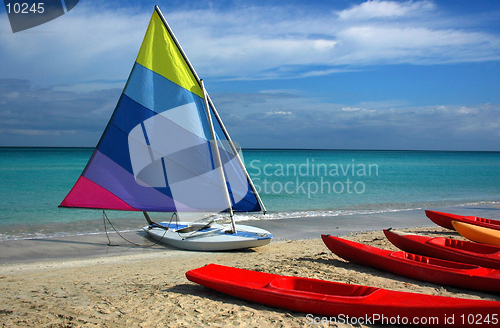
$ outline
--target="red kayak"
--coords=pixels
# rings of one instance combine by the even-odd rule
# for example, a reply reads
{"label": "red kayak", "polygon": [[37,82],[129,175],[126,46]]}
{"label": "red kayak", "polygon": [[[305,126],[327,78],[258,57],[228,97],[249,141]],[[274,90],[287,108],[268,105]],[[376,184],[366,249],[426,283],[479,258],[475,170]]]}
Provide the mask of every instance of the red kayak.
{"label": "red kayak", "polygon": [[500,269],[500,247],[453,239],[441,237],[429,237],[417,235],[403,234],[390,230],[384,230],[385,235],[390,242],[400,249],[407,252],[433,257],[458,262],[473,264],[489,268]]}
{"label": "red kayak", "polygon": [[497,230],[500,230],[500,221],[496,220],[488,219],[472,216],[464,216],[447,213],[427,210],[425,212],[428,218],[436,224],[440,226],[451,230],[455,230],[451,222],[454,220],[457,221],[475,225]]}
{"label": "red kayak", "polygon": [[369,266],[388,271],[397,274],[415,279],[439,284],[492,292],[500,292],[500,270],[482,267],[470,264],[455,262],[428,257],[400,251],[395,252],[366,245],[336,237],[326,235],[322,235],[323,240],[327,247],[334,253],[343,259],[363,265]]}
{"label": "red kayak", "polygon": [[348,284],[314,279],[277,275],[212,264],[203,267],[189,271],[185,274],[189,280],[207,287],[236,297],[270,306],[306,313],[306,324],[320,323],[323,318],[314,316],[326,316],[329,323],[339,323],[369,325],[377,323],[399,325],[415,325],[429,327],[470,327],[469,315],[473,315],[471,319],[482,317],[479,321],[497,326],[500,319],[498,313],[500,305],[495,301],[473,300],[386,290],[381,288]]}

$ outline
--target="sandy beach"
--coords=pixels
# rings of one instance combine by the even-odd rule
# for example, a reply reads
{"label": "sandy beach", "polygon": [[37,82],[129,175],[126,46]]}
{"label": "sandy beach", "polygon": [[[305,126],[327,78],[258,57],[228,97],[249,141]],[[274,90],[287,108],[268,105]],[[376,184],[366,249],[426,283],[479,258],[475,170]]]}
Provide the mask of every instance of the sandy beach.
{"label": "sandy beach", "polygon": [[[68,237],[50,241],[32,240],[4,242],[0,244],[2,264],[0,268],[0,320],[4,327],[172,327],[205,326],[222,327],[229,326],[252,327],[301,327],[308,326],[305,313],[298,313],[282,309],[273,308],[227,296],[190,282],[185,277],[185,271],[212,263],[285,275],[298,276],[373,286],[394,290],[455,297],[500,301],[500,296],[496,294],[443,286],[411,279],[344,261],[331,253],[318,237],[288,240],[280,233],[270,245],[249,250],[229,252],[189,252],[152,244],[137,233],[129,233],[128,237],[137,242],[148,243],[151,247],[128,246],[115,235],[111,236],[114,246],[107,246],[106,235]],[[383,248],[397,250],[386,239],[380,229],[364,229],[374,231],[358,232],[345,232],[351,229],[340,226],[324,226],[324,222],[316,221],[314,230],[344,236],[348,239]],[[460,239],[458,233],[436,227],[424,219],[428,227],[414,227],[397,230],[433,236],[442,236]],[[282,230],[292,230],[304,220],[277,220],[267,224],[282,225]],[[422,210],[398,215],[425,217]],[[34,247],[36,256],[28,257],[23,252]],[[368,215],[357,220],[372,220],[378,216]],[[338,327],[352,327],[339,323]],[[490,206],[485,211],[495,209]]]}

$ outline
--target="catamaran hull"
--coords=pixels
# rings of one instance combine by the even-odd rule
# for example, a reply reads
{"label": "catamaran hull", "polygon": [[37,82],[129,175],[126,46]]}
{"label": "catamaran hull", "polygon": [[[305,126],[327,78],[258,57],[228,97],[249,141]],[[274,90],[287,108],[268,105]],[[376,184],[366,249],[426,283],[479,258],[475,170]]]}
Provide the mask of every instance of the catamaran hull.
{"label": "catamaran hull", "polygon": [[[270,232],[260,228],[244,225],[237,225],[237,233],[230,233],[231,230],[230,225],[212,224],[210,227],[199,230],[195,229],[185,232],[192,224],[188,222],[180,222],[178,223],[171,223],[168,230],[155,226],[146,226],[142,229],[147,233],[149,237],[161,243],[169,245],[181,249],[197,251],[222,251],[249,248],[263,246],[269,244],[273,236]],[[169,222],[161,222],[161,226],[169,226]]]}
{"label": "catamaran hull", "polygon": [[471,314],[493,322],[492,326],[498,325],[498,302],[492,301],[463,299],[387,290],[380,288],[299,277],[284,276],[212,264],[203,267],[188,271],[185,276],[191,281],[220,292],[243,299],[275,307],[306,313],[310,324],[320,324],[311,315],[334,317],[340,320],[353,319],[349,322],[361,324],[406,324],[430,327],[468,327],[467,316]]}

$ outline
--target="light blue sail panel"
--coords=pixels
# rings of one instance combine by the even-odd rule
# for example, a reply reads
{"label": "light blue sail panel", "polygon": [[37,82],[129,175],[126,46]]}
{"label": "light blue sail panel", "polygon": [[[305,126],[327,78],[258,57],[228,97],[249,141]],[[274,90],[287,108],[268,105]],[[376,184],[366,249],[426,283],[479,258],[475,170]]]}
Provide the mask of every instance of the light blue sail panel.
{"label": "light blue sail panel", "polygon": [[216,136],[220,155],[224,170],[225,175],[228,185],[229,192],[234,211],[241,212],[256,212],[263,211],[251,187],[246,174],[242,168],[235,153],[230,146],[230,142],[225,135],[221,126],[211,110],[211,115],[214,129]]}
{"label": "light blue sail panel", "polygon": [[188,117],[184,117],[180,111],[178,121],[184,123],[186,129],[190,130],[189,126],[199,125],[201,123],[203,126],[205,136],[210,136],[210,129],[207,121],[203,99],[191,92],[181,87],[160,75],[136,63],[134,67],[124,92],[129,97],[139,104],[147,108],[156,113],[161,113],[174,108],[191,103],[195,103],[197,112],[195,116]]}

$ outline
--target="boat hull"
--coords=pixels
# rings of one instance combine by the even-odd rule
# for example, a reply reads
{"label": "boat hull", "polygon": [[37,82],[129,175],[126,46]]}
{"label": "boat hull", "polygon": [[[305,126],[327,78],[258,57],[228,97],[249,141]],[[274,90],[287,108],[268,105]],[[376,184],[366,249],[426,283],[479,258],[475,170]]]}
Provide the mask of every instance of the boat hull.
{"label": "boat hull", "polygon": [[449,213],[439,212],[426,210],[425,212],[427,217],[436,224],[440,226],[451,230],[455,230],[452,224],[452,221],[457,221],[471,224],[497,230],[500,230],[500,221],[471,216],[465,216],[457,215]]}
{"label": "boat hull", "polygon": [[326,235],[322,235],[323,241],[330,250],[343,259],[364,265],[373,267],[418,280],[431,282],[433,283],[458,287],[493,292],[500,292],[500,271],[469,264],[438,259],[414,254],[401,251],[397,252],[381,249],[336,237]]}
{"label": "boat hull", "polygon": [[263,229],[245,225],[237,225],[237,233],[228,233],[231,229],[229,225],[223,225],[214,223],[207,227],[203,228],[203,225],[198,223],[182,222],[173,223],[163,222],[159,224],[170,228],[168,230],[154,225],[146,226],[143,229],[149,237],[161,243],[169,245],[181,249],[199,251],[222,251],[249,248],[263,246],[270,243],[272,238],[272,234]]}
{"label": "boat hull", "polygon": [[407,252],[443,259],[459,262],[467,263],[495,269],[500,269],[500,247],[480,244],[472,242],[447,238],[441,237],[430,237],[397,233],[391,230],[384,230],[384,234],[391,243],[400,249]]}
{"label": "boat hull", "polygon": [[452,224],[459,234],[468,239],[476,242],[489,245],[500,246],[500,231],[498,230],[488,228],[465,223],[463,222],[453,221]]}
{"label": "boat hull", "polygon": [[191,281],[220,292],[243,299],[275,307],[306,313],[308,319],[312,315],[335,317],[340,320],[348,318],[355,318],[358,324],[384,323],[401,324],[414,324],[418,322],[418,326],[446,327],[451,325],[446,319],[454,318],[455,326],[468,326],[462,323],[460,316],[471,313],[491,318],[498,312],[498,302],[493,301],[473,300],[386,290],[381,288],[320,280],[307,278],[284,276],[212,264],[203,267],[188,271],[185,276]]}

